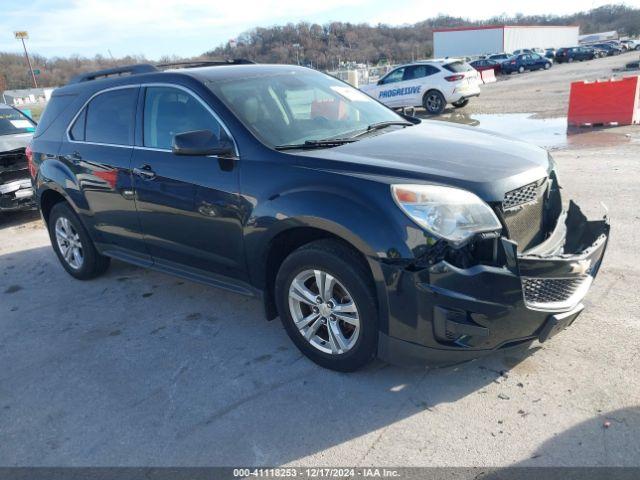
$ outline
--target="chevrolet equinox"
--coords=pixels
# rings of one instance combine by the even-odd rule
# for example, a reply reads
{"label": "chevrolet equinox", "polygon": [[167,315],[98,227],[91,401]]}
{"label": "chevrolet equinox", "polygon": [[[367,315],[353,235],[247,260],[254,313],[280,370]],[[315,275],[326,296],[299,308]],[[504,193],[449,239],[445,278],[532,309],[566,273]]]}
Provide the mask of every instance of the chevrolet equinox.
{"label": "chevrolet equinox", "polygon": [[546,340],[572,323],[583,308],[582,302],[600,266],[609,235],[608,219],[589,221],[572,201],[563,207],[555,164],[546,150],[510,138],[468,127],[418,119],[396,113],[355,88],[318,71],[290,65],[259,65],[240,60],[167,69],[143,64],[83,74],[54,92],[26,153],[38,204],[59,261],[69,274],[84,281],[104,273],[112,258],[262,299],[268,320],[279,316],[289,337],[306,356],[322,366],[341,371],[355,370],[377,356],[393,363],[453,364],[503,349]]}

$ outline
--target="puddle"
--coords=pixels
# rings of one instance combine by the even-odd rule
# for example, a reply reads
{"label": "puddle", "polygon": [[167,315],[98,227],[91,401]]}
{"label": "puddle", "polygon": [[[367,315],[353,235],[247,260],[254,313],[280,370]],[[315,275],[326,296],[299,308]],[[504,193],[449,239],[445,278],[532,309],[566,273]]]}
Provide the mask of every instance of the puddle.
{"label": "puddle", "polygon": [[580,148],[603,146],[612,146],[631,142],[640,143],[640,130],[632,130],[632,133],[614,132],[606,128],[571,128],[568,132],[566,117],[554,118],[534,118],[534,114],[527,113],[523,114],[467,114],[456,112],[434,117],[419,115],[421,118],[458,123],[476,127],[510,136],[549,149]]}

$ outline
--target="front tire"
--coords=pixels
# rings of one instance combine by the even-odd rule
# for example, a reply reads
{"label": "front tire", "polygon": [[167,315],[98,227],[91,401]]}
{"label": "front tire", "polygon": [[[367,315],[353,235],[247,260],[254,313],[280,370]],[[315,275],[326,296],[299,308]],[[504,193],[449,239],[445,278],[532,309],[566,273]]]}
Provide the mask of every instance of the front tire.
{"label": "front tire", "polygon": [[377,306],[373,284],[368,267],[354,250],[336,241],[320,240],[306,245],[294,251],[283,262],[276,277],[275,296],[279,314],[286,332],[302,353],[320,366],[342,372],[354,371],[368,363],[374,358],[377,350],[378,332]]}
{"label": "front tire", "polygon": [[436,115],[441,114],[444,110],[446,106],[446,101],[443,95],[439,91],[435,90],[430,90],[424,95],[423,100],[423,106],[429,114]]}
{"label": "front tire", "polygon": [[67,203],[62,202],[57,204],[53,207],[49,216],[48,225],[49,234],[53,248],[60,262],[67,272],[77,279],[86,280],[94,278],[105,272],[109,267],[110,259],[99,254],[89,235],[78,216]]}

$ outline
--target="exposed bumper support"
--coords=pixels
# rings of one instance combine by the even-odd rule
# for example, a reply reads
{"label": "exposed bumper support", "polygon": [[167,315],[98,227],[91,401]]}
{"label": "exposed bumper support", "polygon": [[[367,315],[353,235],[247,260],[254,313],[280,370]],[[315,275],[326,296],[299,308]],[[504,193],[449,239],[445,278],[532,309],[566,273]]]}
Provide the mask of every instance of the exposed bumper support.
{"label": "exposed bumper support", "polygon": [[17,210],[32,207],[34,203],[34,191],[32,187],[31,180],[27,178],[13,181],[0,185],[0,210]]}

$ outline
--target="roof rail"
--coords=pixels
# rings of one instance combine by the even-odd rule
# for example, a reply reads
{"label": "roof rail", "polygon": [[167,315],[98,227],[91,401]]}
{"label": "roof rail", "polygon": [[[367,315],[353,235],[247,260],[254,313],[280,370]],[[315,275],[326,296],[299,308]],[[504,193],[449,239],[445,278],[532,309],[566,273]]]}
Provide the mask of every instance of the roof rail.
{"label": "roof rail", "polygon": [[236,58],[238,59],[231,59],[212,61],[205,61],[196,60],[192,61],[176,62],[157,64],[157,67],[166,68],[166,67],[189,68],[212,66],[231,65],[253,64],[256,63],[250,60],[246,59]]}
{"label": "roof rail", "polygon": [[150,64],[135,64],[121,67],[117,67],[79,74],[73,77],[68,83],[71,84],[94,80],[101,78],[106,78],[112,76],[120,76],[128,74],[130,75],[154,72],[159,71],[156,67]]}

